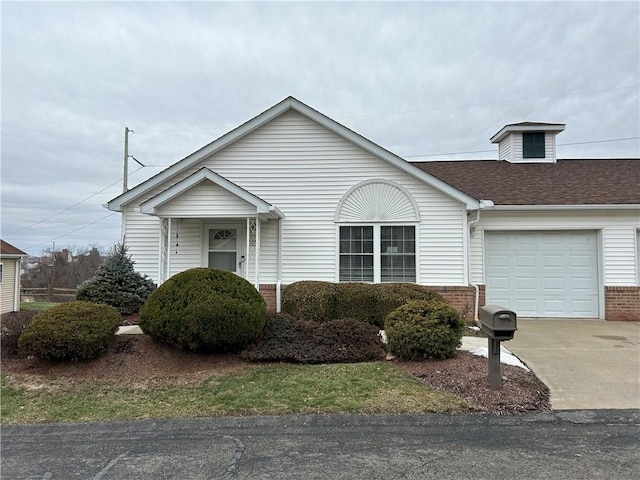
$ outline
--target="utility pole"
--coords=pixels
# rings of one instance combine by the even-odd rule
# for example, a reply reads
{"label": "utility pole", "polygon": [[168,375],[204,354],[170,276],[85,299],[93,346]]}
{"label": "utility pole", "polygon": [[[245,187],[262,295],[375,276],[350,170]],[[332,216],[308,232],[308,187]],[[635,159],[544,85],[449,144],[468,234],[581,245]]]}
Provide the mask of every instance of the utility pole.
{"label": "utility pole", "polygon": [[123,185],[123,193],[126,193],[128,191],[128,187],[127,183],[128,179],[128,160],[129,156],[128,151],[128,139],[129,133],[135,133],[127,127],[125,127],[124,134],[124,162]]}

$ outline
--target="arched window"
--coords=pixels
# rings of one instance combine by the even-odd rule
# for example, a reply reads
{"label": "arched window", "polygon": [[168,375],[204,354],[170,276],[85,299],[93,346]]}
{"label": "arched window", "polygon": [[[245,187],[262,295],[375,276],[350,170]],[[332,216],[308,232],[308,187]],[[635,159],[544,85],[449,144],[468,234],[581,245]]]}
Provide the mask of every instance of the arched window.
{"label": "arched window", "polygon": [[339,225],[339,281],[390,282],[416,282],[416,226],[419,221],[419,210],[416,203],[408,192],[400,186],[385,180],[370,180],[357,185],[348,191],[339,203],[336,213],[336,221]]}

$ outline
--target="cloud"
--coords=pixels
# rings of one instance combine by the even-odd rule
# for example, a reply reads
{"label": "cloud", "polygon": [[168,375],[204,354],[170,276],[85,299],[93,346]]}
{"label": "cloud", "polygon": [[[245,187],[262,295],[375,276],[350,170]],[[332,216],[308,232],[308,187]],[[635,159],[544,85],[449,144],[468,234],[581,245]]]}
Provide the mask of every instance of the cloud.
{"label": "cloud", "polygon": [[[476,2],[346,3],[90,2],[11,2],[2,4],[2,238],[33,253],[55,237],[60,245],[110,244],[120,239],[119,215],[99,220],[110,213],[100,206],[121,191],[124,126],[131,127],[130,152],[147,166],[130,176],[132,186],[174,162],[291,95],[395,153],[405,156],[490,150],[476,154],[450,155],[450,158],[494,158],[495,148],[488,139],[506,123],[529,120],[567,123],[558,144],[639,136],[640,14],[638,3],[554,2]],[[558,147],[563,158],[640,156],[638,140]],[[32,227],[25,228],[80,202],[76,207]]]}

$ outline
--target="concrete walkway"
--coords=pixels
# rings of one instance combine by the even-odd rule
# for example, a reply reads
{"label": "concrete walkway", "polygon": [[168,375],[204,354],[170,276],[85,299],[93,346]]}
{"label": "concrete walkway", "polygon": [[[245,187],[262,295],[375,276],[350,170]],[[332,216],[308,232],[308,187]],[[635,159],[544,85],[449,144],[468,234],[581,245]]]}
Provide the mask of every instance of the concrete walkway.
{"label": "concrete walkway", "polygon": [[533,370],[536,374],[551,390],[552,409],[607,409],[640,408],[640,322],[617,322],[598,320],[558,319],[518,319],[517,323],[518,329],[514,339],[503,344]]}

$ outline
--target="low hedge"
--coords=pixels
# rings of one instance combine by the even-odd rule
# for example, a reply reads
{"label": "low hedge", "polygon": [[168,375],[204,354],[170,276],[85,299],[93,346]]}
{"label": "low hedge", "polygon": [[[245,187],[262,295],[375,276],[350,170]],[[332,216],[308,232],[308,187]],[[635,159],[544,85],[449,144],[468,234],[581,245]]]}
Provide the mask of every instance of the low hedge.
{"label": "low hedge", "polygon": [[458,311],[448,304],[419,300],[410,302],[391,312],[385,321],[385,330],[388,342],[387,347],[390,353],[402,359],[409,360],[418,360],[431,358],[440,359],[451,358],[455,356],[457,348],[460,344],[464,329],[464,323]]}
{"label": "low hedge", "polygon": [[433,302],[446,303],[445,298],[423,286],[409,283],[394,283],[372,284],[350,282],[336,283],[313,281],[302,281],[286,286],[282,294],[282,311],[299,320],[307,320],[319,322],[324,322],[338,318],[353,318],[365,321],[381,328],[388,314],[400,306],[412,300],[422,300]]}
{"label": "low hedge", "polygon": [[121,315],[117,309],[108,305],[79,301],[75,301],[54,306],[37,314],[32,322],[28,324],[20,336],[18,342],[19,351],[25,355],[30,355],[47,361],[84,360],[94,358],[107,350],[121,321]]}
{"label": "low hedge", "polygon": [[299,321],[286,314],[270,314],[264,330],[255,342],[241,353],[242,358],[252,361],[277,361],[312,364],[319,363],[350,363],[377,360],[383,358],[385,353],[376,327],[355,319],[337,319],[321,323],[310,321]]}

